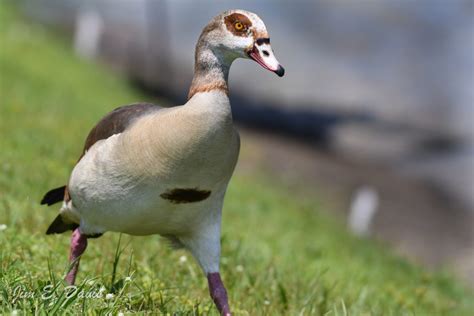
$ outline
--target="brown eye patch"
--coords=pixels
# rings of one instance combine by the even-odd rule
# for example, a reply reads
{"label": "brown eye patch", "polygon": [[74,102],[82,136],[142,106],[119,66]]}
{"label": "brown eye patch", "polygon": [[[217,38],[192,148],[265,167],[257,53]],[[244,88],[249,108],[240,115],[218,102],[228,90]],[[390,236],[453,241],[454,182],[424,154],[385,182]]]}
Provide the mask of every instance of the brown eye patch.
{"label": "brown eye patch", "polygon": [[233,14],[226,16],[224,19],[227,29],[235,35],[238,36],[246,36],[248,35],[247,31],[252,25],[252,24],[248,17],[242,14],[237,13],[233,13]]}

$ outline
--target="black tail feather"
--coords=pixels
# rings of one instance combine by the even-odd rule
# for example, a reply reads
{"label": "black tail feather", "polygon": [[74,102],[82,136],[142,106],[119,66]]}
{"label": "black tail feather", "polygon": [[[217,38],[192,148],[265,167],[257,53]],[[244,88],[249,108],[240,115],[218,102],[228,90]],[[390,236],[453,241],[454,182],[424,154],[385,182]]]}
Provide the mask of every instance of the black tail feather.
{"label": "black tail feather", "polygon": [[66,186],[62,186],[51,190],[45,194],[45,195],[41,201],[41,205],[47,204],[49,206],[64,200],[64,198]]}
{"label": "black tail feather", "polygon": [[59,214],[50,225],[46,233],[47,235],[54,234],[58,234],[63,233],[70,230],[75,230],[79,225],[75,223],[65,223],[62,218]]}

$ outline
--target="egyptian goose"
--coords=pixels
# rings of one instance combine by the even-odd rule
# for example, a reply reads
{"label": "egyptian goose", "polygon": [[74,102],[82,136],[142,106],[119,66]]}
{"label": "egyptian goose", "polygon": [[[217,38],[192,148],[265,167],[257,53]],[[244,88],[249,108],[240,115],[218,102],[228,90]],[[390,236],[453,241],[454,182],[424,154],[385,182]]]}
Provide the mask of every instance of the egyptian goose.
{"label": "egyptian goose", "polygon": [[256,14],[242,10],[231,10],[218,15],[204,28],[196,46],[194,75],[186,104],[170,108],[162,108],[153,104],[141,103],[119,107],[100,120],[87,137],[82,155],[72,171],[68,184],[47,192],[41,203],[49,205],[63,201],[59,214],[48,228],[47,234],[61,233],[72,230],[70,253],[71,268],[65,278],[67,284],[74,284],[79,264],[80,257],[87,247],[87,238],[95,238],[108,231],[139,235],[159,234],[170,240],[174,244],[188,249],[198,262],[207,277],[211,297],[222,315],[231,315],[226,292],[219,273],[221,214],[225,192],[238,158],[240,143],[238,134],[233,125],[227,85],[230,66],[236,58],[249,58],[281,77],[285,72],[274,56],[265,25]]}

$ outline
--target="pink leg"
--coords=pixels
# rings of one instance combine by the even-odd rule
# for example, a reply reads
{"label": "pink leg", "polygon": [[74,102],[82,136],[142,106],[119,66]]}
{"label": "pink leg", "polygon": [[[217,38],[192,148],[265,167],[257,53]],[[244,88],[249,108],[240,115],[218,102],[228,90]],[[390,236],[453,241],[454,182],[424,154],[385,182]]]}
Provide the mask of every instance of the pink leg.
{"label": "pink leg", "polygon": [[210,273],[207,275],[210,295],[219,311],[223,316],[231,316],[231,314],[228,302],[227,293],[225,288],[220,277],[219,271],[214,273]]}
{"label": "pink leg", "polygon": [[78,228],[73,231],[71,240],[70,253],[69,260],[72,265],[71,269],[65,277],[65,281],[70,285],[74,285],[77,272],[79,267],[79,263],[80,257],[86,249],[87,245],[87,237],[81,234]]}

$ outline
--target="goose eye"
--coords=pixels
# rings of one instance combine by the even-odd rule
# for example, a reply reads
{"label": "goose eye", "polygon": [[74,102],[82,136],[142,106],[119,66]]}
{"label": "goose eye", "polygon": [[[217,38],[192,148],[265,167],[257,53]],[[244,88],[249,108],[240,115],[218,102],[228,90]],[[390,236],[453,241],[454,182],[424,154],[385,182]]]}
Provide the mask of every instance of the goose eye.
{"label": "goose eye", "polygon": [[244,27],[242,23],[240,22],[236,22],[234,25],[235,29],[239,31],[243,29]]}

